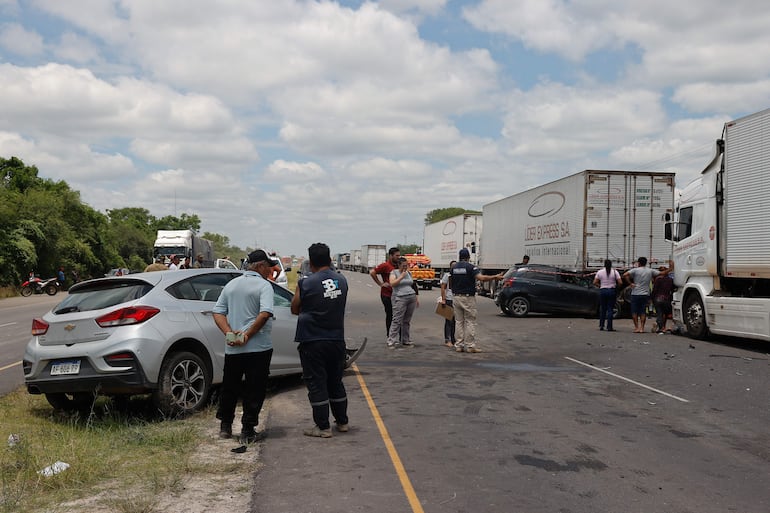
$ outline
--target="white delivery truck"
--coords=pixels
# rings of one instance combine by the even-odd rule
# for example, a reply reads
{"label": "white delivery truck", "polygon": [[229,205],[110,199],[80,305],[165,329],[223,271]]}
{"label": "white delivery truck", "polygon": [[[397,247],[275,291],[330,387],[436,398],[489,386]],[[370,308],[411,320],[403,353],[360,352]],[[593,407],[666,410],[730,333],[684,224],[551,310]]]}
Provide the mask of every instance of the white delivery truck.
{"label": "white delivery truck", "polygon": [[458,259],[459,249],[466,248],[471,252],[471,263],[477,263],[477,250],[479,246],[482,229],[482,214],[463,214],[424,226],[423,253],[430,259],[432,267],[440,274],[448,270],[450,262]]}
{"label": "white delivery truck", "polygon": [[363,273],[368,273],[378,265],[386,261],[386,249],[385,245],[368,244],[370,245],[361,245],[361,260],[358,270]]}
{"label": "white delivery truck", "polygon": [[153,253],[155,257],[161,256],[165,257],[165,262],[168,263],[172,255],[179,255],[182,260],[186,257],[190,257],[191,263],[195,263],[198,254],[203,254],[203,267],[214,267],[214,251],[212,242],[197,236],[192,230],[158,230]]}
{"label": "white delivery truck", "polygon": [[770,193],[770,108],[725,124],[721,138],[717,142],[715,156],[697,179],[689,184],[681,193],[672,222],[666,224],[666,234],[674,243],[674,282],[677,287],[672,302],[674,319],[684,324],[689,335],[695,338],[705,338],[710,333],[764,340],[770,340]]}
{"label": "white delivery truck", "polygon": [[672,244],[665,240],[662,219],[673,212],[675,175],[672,173],[632,171],[586,170],[483,206],[484,228],[481,237],[479,252],[479,265],[487,275],[504,272],[528,255],[532,264],[546,264],[577,271],[595,271],[602,267],[606,258],[612,259],[614,267],[621,269],[629,268],[641,256],[646,257],[651,265],[666,264],[671,257]]}
{"label": "white delivery truck", "polygon": [[350,269],[354,271],[360,271],[362,259],[361,249],[351,249]]}

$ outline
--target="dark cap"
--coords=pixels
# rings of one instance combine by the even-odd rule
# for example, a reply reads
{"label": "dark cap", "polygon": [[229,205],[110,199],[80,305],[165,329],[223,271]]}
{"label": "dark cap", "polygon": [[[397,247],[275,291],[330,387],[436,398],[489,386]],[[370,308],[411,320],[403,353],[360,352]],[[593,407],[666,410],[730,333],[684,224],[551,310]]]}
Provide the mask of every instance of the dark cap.
{"label": "dark cap", "polygon": [[459,258],[462,260],[466,260],[470,259],[470,253],[468,249],[464,248],[462,248],[459,252]]}
{"label": "dark cap", "polygon": [[266,252],[260,249],[252,252],[248,255],[247,262],[252,263],[267,262],[270,266],[274,266],[278,265],[278,261],[270,259]]}

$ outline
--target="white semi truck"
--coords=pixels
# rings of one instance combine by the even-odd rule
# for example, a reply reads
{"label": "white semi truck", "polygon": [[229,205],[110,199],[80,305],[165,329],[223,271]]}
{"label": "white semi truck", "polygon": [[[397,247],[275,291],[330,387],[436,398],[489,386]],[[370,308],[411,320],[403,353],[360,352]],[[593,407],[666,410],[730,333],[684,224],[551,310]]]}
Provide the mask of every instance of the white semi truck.
{"label": "white semi truck", "polygon": [[672,302],[674,320],[683,323],[690,337],[702,339],[710,333],[770,341],[770,151],[770,108],[725,124],[721,139],[717,140],[715,156],[699,176],[682,191],[673,218],[666,226],[666,235],[674,244],[674,282],[677,287]]}
{"label": "white semi truck", "polygon": [[630,268],[639,257],[645,256],[652,265],[667,263],[671,257],[672,243],[665,240],[663,222],[664,216],[673,212],[675,174],[671,173],[615,170],[586,170],[483,206],[484,227],[481,236],[479,252],[479,265],[485,273],[492,274],[506,271],[528,254],[531,264],[546,264],[579,271],[599,270],[608,257],[618,269]]}
{"label": "white semi truck", "polygon": [[153,252],[155,257],[163,256],[167,264],[172,255],[179,255],[182,260],[186,257],[190,257],[192,263],[195,263],[198,254],[203,254],[203,267],[214,267],[214,251],[212,242],[197,236],[192,230],[158,230]]}
{"label": "white semi truck", "polygon": [[463,214],[424,226],[423,247],[423,254],[430,258],[432,267],[440,273],[449,269],[449,262],[458,260],[459,249],[467,248],[471,254],[471,263],[477,263],[477,250],[479,246],[483,223],[481,214]]}

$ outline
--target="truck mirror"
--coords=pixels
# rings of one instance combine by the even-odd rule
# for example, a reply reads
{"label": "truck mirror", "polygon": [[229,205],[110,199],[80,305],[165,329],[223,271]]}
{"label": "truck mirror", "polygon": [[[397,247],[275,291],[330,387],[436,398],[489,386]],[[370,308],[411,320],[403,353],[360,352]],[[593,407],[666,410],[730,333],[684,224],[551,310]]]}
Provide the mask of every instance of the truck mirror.
{"label": "truck mirror", "polygon": [[667,212],[664,215],[664,219],[667,223],[671,221],[671,214]]}
{"label": "truck mirror", "polygon": [[[672,224],[668,221],[664,226],[664,239],[667,241],[672,241]],[[669,217],[667,213],[665,217]]]}

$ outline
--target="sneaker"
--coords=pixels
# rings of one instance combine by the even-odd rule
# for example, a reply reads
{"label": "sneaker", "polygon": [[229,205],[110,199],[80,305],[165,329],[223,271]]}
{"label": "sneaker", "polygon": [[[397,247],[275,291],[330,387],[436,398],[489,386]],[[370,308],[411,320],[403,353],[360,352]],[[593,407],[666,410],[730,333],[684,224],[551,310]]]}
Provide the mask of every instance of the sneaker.
{"label": "sneaker", "polygon": [[413,343],[409,342],[405,342],[401,344],[405,347],[413,347],[414,345]]}
{"label": "sneaker", "polygon": [[[314,427],[304,430],[304,435],[307,436],[325,438],[332,438],[332,433],[330,428],[326,429],[321,429],[317,426],[312,426]],[[347,425],[344,426],[347,428]]]}
{"label": "sneaker", "polygon": [[349,430],[349,425],[348,423],[342,424],[337,423],[336,426],[337,431],[342,433],[350,431]]}
{"label": "sneaker", "polygon": [[391,343],[388,343],[387,345],[388,349],[395,349],[395,344]]}
{"label": "sneaker", "polygon": [[454,347],[454,344],[450,341],[445,341],[444,345],[448,347]]}
{"label": "sneaker", "polygon": [[470,347],[466,348],[466,352],[471,353],[481,353],[482,351],[482,350],[474,346],[472,347]]}
{"label": "sneaker", "polygon": [[232,437],[232,423],[220,422],[219,438],[224,439],[228,439]]}
{"label": "sneaker", "polygon": [[258,442],[263,440],[266,438],[266,434],[263,432],[256,432],[254,429],[246,431],[241,431],[239,439],[240,443],[245,444],[250,444]]}
{"label": "sneaker", "polygon": [[464,348],[461,346],[459,346],[455,348],[455,351],[459,353],[460,353],[464,352]]}

